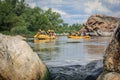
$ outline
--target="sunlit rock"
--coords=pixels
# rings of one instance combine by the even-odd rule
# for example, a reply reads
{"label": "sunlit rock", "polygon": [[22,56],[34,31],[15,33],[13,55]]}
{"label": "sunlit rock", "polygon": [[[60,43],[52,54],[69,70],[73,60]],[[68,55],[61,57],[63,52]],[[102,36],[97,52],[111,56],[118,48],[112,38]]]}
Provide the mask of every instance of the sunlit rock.
{"label": "sunlit rock", "polygon": [[97,80],[120,80],[120,74],[115,72],[110,72],[108,73],[104,73],[99,76]]}
{"label": "sunlit rock", "polygon": [[0,35],[0,80],[47,80],[44,78],[47,78],[47,69],[45,65],[39,58],[36,53],[33,52],[33,51],[27,43],[21,39],[17,37],[6,36],[1,34]]}
{"label": "sunlit rock", "polygon": [[109,16],[97,14],[98,15],[93,15],[89,17],[86,23],[84,23],[85,29],[86,27],[87,33],[88,31],[90,35],[101,36],[111,36],[113,32],[116,27],[116,25],[120,20],[120,18]]}

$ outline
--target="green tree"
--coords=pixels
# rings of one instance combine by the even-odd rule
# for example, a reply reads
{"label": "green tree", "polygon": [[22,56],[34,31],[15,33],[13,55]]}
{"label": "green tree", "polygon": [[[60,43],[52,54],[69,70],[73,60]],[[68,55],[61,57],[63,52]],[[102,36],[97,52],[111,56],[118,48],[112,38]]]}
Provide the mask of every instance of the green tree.
{"label": "green tree", "polygon": [[63,20],[61,18],[60,14],[55,12],[54,13],[50,7],[45,13],[45,14],[47,17],[49,21],[50,26],[49,24],[49,29],[54,29],[56,31],[58,27],[60,27],[61,24],[63,24]]}
{"label": "green tree", "polygon": [[66,23],[64,23],[63,19],[62,19],[60,14],[56,12],[52,12],[54,11],[50,8],[48,10],[44,10],[38,7],[32,8],[27,5],[24,0],[0,0],[0,32],[9,34],[13,34],[28,35],[33,35],[40,29],[47,31],[47,30],[51,29],[55,30],[55,32],[59,33],[70,32],[74,30],[76,31],[81,30],[79,29],[83,26],[81,24],[77,24],[69,25]]}
{"label": "green tree", "polygon": [[8,31],[10,33],[12,28],[16,27],[16,25],[17,25],[21,26],[19,25],[23,23],[20,23],[18,24],[20,18],[17,14],[16,12],[15,14],[15,10],[18,6],[19,5],[21,4],[19,3],[23,3],[22,0],[21,1],[17,0],[1,0],[0,3],[0,31],[5,32],[3,31]]}

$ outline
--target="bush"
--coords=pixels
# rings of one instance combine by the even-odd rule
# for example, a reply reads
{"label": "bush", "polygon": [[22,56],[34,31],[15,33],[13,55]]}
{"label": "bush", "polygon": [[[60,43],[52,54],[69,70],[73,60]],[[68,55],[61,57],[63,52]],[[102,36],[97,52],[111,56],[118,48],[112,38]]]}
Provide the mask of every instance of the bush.
{"label": "bush", "polygon": [[29,32],[25,26],[21,27],[22,26],[18,26],[11,29],[11,34],[15,34],[15,35],[19,34],[22,35],[30,33]]}

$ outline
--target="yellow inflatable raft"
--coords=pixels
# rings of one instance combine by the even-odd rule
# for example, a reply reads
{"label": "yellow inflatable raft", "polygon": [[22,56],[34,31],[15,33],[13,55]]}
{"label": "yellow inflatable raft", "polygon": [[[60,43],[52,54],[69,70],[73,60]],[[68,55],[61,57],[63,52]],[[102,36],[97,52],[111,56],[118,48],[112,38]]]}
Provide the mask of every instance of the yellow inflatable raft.
{"label": "yellow inflatable raft", "polygon": [[79,39],[86,38],[84,39],[91,38],[90,36],[89,36],[68,36],[68,38],[75,39]]}

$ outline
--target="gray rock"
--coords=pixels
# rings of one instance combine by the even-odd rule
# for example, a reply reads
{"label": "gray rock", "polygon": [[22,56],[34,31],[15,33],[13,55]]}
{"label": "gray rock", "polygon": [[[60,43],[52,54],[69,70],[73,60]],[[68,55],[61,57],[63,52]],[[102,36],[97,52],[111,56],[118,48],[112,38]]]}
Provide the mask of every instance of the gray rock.
{"label": "gray rock", "polygon": [[96,80],[101,73],[103,72],[103,68],[99,68],[97,69],[91,73],[91,74],[87,76],[85,80]]}
{"label": "gray rock", "polygon": [[[86,80],[84,79],[89,80],[89,76],[92,76],[96,79],[98,76],[102,71],[102,66],[103,68],[102,61],[103,60],[97,60],[99,61],[94,61],[86,65],[74,65],[60,66],[54,67],[56,66],[48,66],[50,72],[51,78],[53,80]],[[94,74],[94,75],[91,74],[95,73]]]}

